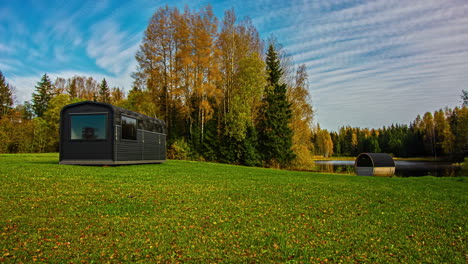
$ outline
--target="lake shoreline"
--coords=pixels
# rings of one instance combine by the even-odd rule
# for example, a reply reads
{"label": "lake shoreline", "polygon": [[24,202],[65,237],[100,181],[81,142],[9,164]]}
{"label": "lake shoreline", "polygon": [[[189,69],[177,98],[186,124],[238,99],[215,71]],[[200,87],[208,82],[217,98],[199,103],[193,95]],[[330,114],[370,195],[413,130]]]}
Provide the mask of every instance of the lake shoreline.
{"label": "lake shoreline", "polygon": [[[444,177],[467,176],[463,174],[462,166],[445,161],[423,160],[401,159],[395,159],[395,177],[412,177],[429,176]],[[350,159],[344,160],[339,160],[334,159],[330,160],[316,160],[314,172],[349,174],[355,174],[354,164],[354,160]]]}
{"label": "lake shoreline", "polygon": [[[456,163],[444,157],[436,157],[438,158],[430,157],[416,157],[406,158],[398,157],[394,157],[392,158],[396,161],[419,161],[424,162],[422,161],[429,162],[449,162]],[[314,161],[329,161],[346,160],[350,160],[354,161],[357,157],[351,157],[347,156],[343,157],[336,156],[338,157],[325,157],[315,156],[313,157]]]}

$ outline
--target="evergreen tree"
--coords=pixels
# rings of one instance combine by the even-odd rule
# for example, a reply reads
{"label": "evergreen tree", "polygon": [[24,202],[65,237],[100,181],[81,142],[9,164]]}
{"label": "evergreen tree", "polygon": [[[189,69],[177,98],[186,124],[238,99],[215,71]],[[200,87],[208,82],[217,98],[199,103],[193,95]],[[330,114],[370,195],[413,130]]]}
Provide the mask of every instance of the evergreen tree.
{"label": "evergreen tree", "polygon": [[110,103],[110,91],[109,87],[105,78],[104,78],[101,83],[99,87],[99,96],[98,101],[105,103]]}
{"label": "evergreen tree", "polygon": [[53,91],[54,89],[52,84],[47,74],[44,74],[41,79],[41,81],[37,83],[36,90],[32,97],[32,107],[34,112],[37,117],[42,117],[44,113],[48,110],[49,101],[52,99],[53,95]]}
{"label": "evergreen tree", "polygon": [[462,94],[461,96],[463,103],[462,101],[462,106],[467,107],[468,107],[468,91],[462,90]]}
{"label": "evergreen tree", "polygon": [[292,131],[289,126],[292,115],[291,106],[287,99],[287,85],[279,82],[284,71],[281,69],[279,57],[272,43],[268,49],[266,61],[267,79],[267,86],[265,90],[265,96],[263,101],[264,105],[262,113],[262,117],[259,123],[259,144],[260,152],[264,156],[263,160],[270,166],[274,166],[278,165],[282,167],[288,166],[295,156],[291,149],[292,145]]}
{"label": "evergreen tree", "polygon": [[0,70],[0,118],[3,116],[7,115],[11,109],[13,105],[13,99],[12,90],[10,86],[6,81],[4,76],[2,72]]}
{"label": "evergreen tree", "polygon": [[468,157],[468,107],[456,107],[452,112],[450,116],[449,123],[450,121],[450,127],[454,136],[454,147],[451,154],[453,161],[463,161],[464,157]]}

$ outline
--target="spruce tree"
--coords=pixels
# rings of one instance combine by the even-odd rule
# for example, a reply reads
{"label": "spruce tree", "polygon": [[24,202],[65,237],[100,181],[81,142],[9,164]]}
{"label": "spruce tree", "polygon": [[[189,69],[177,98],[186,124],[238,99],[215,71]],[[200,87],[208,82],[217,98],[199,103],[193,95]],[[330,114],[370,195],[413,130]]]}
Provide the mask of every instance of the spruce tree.
{"label": "spruce tree", "polygon": [[259,148],[267,165],[272,166],[278,165],[282,167],[288,166],[295,156],[291,149],[292,145],[292,131],[288,125],[292,117],[291,106],[287,99],[287,85],[279,82],[284,71],[281,69],[279,57],[274,47],[271,43],[268,49],[266,61],[267,79],[267,85],[263,102],[264,105],[262,113],[262,117],[259,123]]}
{"label": "spruce tree", "polygon": [[462,102],[462,106],[467,107],[468,107],[468,91],[462,90],[462,96],[461,94]]}
{"label": "spruce tree", "polygon": [[10,86],[6,81],[4,76],[2,72],[0,70],[0,118],[3,116],[7,115],[11,109],[13,105],[13,98],[12,91]]}
{"label": "spruce tree", "polygon": [[53,96],[53,91],[54,89],[52,83],[49,78],[47,74],[45,73],[42,77],[40,82],[37,83],[36,90],[32,97],[32,107],[34,112],[37,117],[42,117],[44,113],[48,110],[49,103]]}
{"label": "spruce tree", "polygon": [[110,103],[110,90],[107,83],[106,79],[104,78],[101,83],[99,87],[99,101],[105,103]]}

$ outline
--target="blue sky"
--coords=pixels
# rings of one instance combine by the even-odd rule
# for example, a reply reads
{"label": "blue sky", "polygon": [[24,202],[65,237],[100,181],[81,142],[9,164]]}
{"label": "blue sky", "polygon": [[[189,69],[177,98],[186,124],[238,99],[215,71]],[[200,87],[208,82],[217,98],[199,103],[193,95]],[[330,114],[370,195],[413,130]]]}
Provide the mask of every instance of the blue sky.
{"label": "blue sky", "polygon": [[211,3],[217,17],[222,20],[224,10],[233,7],[239,18],[246,16],[250,17],[264,40],[273,34],[283,46],[293,64],[306,64],[308,69],[311,99],[316,112],[315,119],[323,128],[335,130],[344,125],[375,128],[394,123],[408,124],[420,113],[460,105],[461,89],[468,90],[468,0],[383,0],[369,1],[347,0],[311,1],[306,0],[212,1],[154,1],[146,0],[124,1],[96,0],[92,1],[68,0],[47,1],[35,0],[26,1],[0,0],[0,69],[16,90],[16,100],[19,104],[30,98],[36,84],[45,72],[54,80],[58,76],[68,78],[77,75],[91,76],[100,81],[104,76],[111,86],[119,86],[128,90],[132,83],[131,73],[135,70],[136,64],[134,57],[150,17],[156,9],[167,4],[183,9],[185,5],[194,10]]}

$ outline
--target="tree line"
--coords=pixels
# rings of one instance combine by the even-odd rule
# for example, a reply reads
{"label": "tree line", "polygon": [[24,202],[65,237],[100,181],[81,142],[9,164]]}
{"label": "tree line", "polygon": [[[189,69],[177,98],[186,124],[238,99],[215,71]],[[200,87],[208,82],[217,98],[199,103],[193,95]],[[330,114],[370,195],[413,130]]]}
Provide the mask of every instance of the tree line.
{"label": "tree line", "polygon": [[464,157],[468,157],[468,112],[466,91],[463,96],[464,102],[462,106],[452,109],[448,108],[438,110],[433,113],[427,112],[421,117],[419,114],[414,121],[409,125],[403,125],[399,124],[377,129],[373,129],[353,127],[348,126],[342,127],[336,132],[329,132],[318,127],[314,132],[312,139],[316,148],[316,153],[325,156],[356,156],[360,153],[365,152],[379,152],[390,153],[398,157],[427,157],[442,158],[457,161],[462,161]]}
{"label": "tree line", "polygon": [[261,40],[257,30],[248,18],[239,21],[233,9],[227,10],[221,22],[214,15],[210,6],[197,10],[171,8],[167,6],[156,10],[149,22],[135,57],[138,65],[132,76],[134,80],[133,86],[126,95],[121,88],[110,88],[105,78],[100,83],[91,77],[77,76],[67,79],[58,77],[53,83],[45,73],[36,86],[30,102],[13,107],[14,90],[0,73],[0,98],[1,102],[0,129],[0,153],[31,152],[52,152],[58,150],[58,126],[60,109],[67,104],[87,100],[109,103],[164,120],[168,129],[168,158],[214,161],[237,164],[300,169],[309,169],[313,164],[314,155],[333,156],[354,156],[361,152],[385,152],[404,157],[415,156],[449,155],[454,158],[466,156],[467,106],[429,113],[417,118],[410,126],[398,125],[380,129],[367,129],[344,127],[337,132],[329,132],[318,127],[312,128],[314,112],[310,101],[308,77],[305,64],[294,68],[275,39]]}
{"label": "tree line", "polygon": [[12,103],[7,104],[8,114],[2,115],[0,152],[38,152],[57,151],[59,110],[65,105],[83,100],[90,100],[109,103],[164,120],[168,128],[168,154],[170,158],[180,158],[215,161],[256,166],[303,168],[313,165],[312,141],[308,140],[312,134],[313,111],[309,99],[306,69],[304,65],[294,69],[284,56],[277,42],[269,40],[267,50],[256,29],[248,18],[239,21],[232,9],[226,11],[222,21],[218,21],[210,6],[194,11],[187,8],[182,11],[167,6],[157,10],[151,18],[136,56],[138,67],[133,75],[134,85],[126,96],[119,88],[109,89],[105,79],[99,84],[91,77],[75,77],[68,79],[58,78],[53,84],[46,73],[37,84],[32,100],[14,108]]}
{"label": "tree line", "polygon": [[35,90],[31,97],[32,101],[27,101],[14,107],[15,88],[8,84],[2,72],[0,72],[0,153],[57,152],[59,144],[59,128],[60,110],[66,105],[86,100],[97,101],[119,105],[125,101],[125,94],[122,88],[114,87],[110,89],[105,78],[99,83],[91,77],[77,76],[67,79],[58,77],[53,83],[47,74],[43,75],[35,87]]}
{"label": "tree line", "polygon": [[126,107],[132,110],[163,119],[168,127],[169,156],[175,158],[187,158],[250,165],[258,165],[274,167],[307,167],[312,165],[312,142],[303,138],[310,138],[313,112],[309,99],[306,69],[303,65],[294,70],[286,61],[277,43],[270,41],[265,55],[264,43],[249,19],[238,20],[233,9],[227,10],[221,22],[214,16],[210,5],[198,11],[182,10],[166,7],[157,10],[150,21],[137,54],[138,69],[134,74],[135,84],[128,96],[128,103]]}

